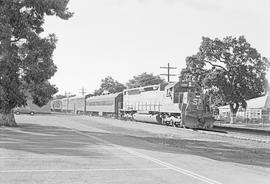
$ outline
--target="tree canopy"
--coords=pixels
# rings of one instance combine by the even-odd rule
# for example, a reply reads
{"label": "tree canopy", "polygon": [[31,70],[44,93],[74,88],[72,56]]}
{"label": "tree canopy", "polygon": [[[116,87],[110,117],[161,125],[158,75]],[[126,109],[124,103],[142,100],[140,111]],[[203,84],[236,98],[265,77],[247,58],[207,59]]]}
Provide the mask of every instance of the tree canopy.
{"label": "tree canopy", "polygon": [[270,65],[270,64],[267,58],[261,56],[259,52],[248,43],[244,36],[236,37],[229,36],[222,39],[211,39],[203,36],[201,45],[197,54],[186,58],[186,65],[185,76],[197,82],[203,88],[211,94],[220,102],[224,102],[229,105],[232,113],[235,114],[238,110],[239,106],[246,108],[246,100],[264,95],[266,93],[268,84],[266,78],[266,73]]}
{"label": "tree canopy", "polygon": [[158,84],[165,83],[165,80],[159,77],[161,76],[158,75],[156,76],[151,73],[149,74],[145,72],[141,74],[136,76],[132,76],[134,77],[126,83],[127,87],[130,88],[142,87],[145,86]]}
{"label": "tree canopy", "polygon": [[67,7],[69,0],[0,0],[0,115],[0,124],[10,125],[11,126],[16,125],[14,118],[10,115],[14,107],[26,105],[26,96],[31,95],[35,104],[42,106],[46,104],[57,91],[56,87],[50,84],[48,80],[53,76],[57,69],[52,60],[53,52],[56,47],[56,37],[53,33],[46,37],[41,37],[40,35],[44,30],[43,25],[45,20],[44,17],[54,15],[66,20],[72,16]]}
{"label": "tree canopy", "polygon": [[126,87],[122,84],[118,82],[119,81],[113,79],[111,76],[107,76],[107,77],[101,80],[101,84],[99,89],[97,90],[95,90],[93,95],[100,95],[104,93],[115,93],[123,91]]}

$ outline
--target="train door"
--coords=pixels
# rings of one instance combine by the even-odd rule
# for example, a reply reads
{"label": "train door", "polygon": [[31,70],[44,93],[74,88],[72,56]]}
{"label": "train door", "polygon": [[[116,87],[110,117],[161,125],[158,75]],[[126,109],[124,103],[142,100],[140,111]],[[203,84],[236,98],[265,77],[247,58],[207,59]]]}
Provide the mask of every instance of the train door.
{"label": "train door", "polygon": [[115,99],[115,115],[117,119],[119,116],[120,110],[123,109],[123,95],[121,92]]}

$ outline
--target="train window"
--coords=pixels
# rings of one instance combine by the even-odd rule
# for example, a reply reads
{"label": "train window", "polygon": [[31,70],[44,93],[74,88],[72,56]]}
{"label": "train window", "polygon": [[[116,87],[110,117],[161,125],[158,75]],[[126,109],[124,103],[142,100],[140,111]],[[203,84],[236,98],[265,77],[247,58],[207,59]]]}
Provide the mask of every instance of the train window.
{"label": "train window", "polygon": [[127,91],[128,95],[133,95],[140,94],[140,90],[138,89],[133,89],[135,90],[131,90]]}
{"label": "train window", "polygon": [[147,87],[143,88],[143,91],[154,91],[159,89],[159,85],[157,85],[155,86]]}
{"label": "train window", "polygon": [[155,89],[152,87],[146,87],[145,86],[144,91],[153,91]]}
{"label": "train window", "polygon": [[87,102],[87,105],[90,106],[100,106],[113,105],[114,102],[111,100],[104,100],[102,101],[97,101]]}

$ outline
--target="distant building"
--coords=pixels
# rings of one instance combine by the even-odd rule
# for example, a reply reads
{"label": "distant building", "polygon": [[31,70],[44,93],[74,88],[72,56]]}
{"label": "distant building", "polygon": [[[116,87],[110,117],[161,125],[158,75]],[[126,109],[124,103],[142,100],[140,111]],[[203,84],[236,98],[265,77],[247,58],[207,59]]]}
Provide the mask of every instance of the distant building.
{"label": "distant building", "polygon": [[[244,109],[240,107],[236,115],[237,118],[240,119],[248,119],[252,120],[257,119],[262,119],[265,121],[270,121],[269,117],[270,111],[270,94],[268,93],[267,95],[260,97],[248,100],[247,103],[247,107],[248,108]],[[219,115],[220,119],[225,119],[223,120],[229,119],[231,114],[230,109],[228,104],[227,106],[223,106],[219,107]]]}

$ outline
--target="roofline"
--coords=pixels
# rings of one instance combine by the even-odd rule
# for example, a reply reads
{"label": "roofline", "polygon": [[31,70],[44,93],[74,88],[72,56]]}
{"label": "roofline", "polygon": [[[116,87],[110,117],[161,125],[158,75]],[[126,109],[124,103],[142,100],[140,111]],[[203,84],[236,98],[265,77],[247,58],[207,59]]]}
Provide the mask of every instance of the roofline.
{"label": "roofline", "polygon": [[117,97],[121,94],[123,93],[121,92],[116,92],[118,93],[113,93],[101,95],[91,96],[90,96],[85,99],[88,99],[100,97],[106,97],[110,95],[111,96],[115,95],[115,97]]}
{"label": "roofline", "polygon": [[128,91],[138,89],[149,87],[159,86],[159,88],[161,84],[154,84],[156,85],[151,85],[139,87],[134,88],[124,89],[123,92],[126,91]]}

